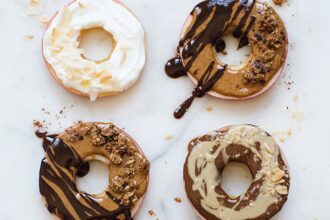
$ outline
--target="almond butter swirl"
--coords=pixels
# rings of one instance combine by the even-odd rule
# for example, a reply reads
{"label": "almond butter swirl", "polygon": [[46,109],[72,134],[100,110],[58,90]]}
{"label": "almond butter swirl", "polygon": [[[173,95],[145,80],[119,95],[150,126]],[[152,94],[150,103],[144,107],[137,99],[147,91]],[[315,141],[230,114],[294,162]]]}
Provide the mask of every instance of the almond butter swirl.
{"label": "almond butter swirl", "polygon": [[[74,220],[108,219],[111,220],[129,220],[136,212],[143,198],[148,186],[149,163],[134,140],[121,130],[110,123],[79,123],[59,135],[51,136],[44,135],[44,146],[46,146],[46,155],[41,164],[39,184],[40,192],[49,211],[59,219]],[[89,170],[88,161],[97,160],[104,163],[108,166],[110,171],[109,182],[107,189],[103,193],[96,195],[91,195],[78,189],[75,181],[77,176],[81,177],[87,174]]]}
{"label": "almond butter swirl", "polygon": [[[255,126],[251,125],[238,125],[224,128],[196,139],[191,142],[189,146],[189,153],[185,163],[184,170],[185,187],[190,201],[199,214],[204,218],[208,220],[265,220],[270,218],[280,211],[287,199],[289,190],[290,180],[288,168],[283,154],[273,138],[267,133]],[[247,191],[240,196],[236,197],[227,194],[221,187],[221,174],[226,165],[231,162],[239,162],[248,166],[253,177],[253,181]]]}

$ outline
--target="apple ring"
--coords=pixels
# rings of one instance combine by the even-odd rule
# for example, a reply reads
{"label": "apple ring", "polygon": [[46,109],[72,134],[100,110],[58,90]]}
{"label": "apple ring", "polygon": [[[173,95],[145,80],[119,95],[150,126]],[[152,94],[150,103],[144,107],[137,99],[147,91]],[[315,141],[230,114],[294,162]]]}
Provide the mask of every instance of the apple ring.
{"label": "apple ring", "polygon": [[[189,152],[184,167],[184,174],[185,188],[189,199],[192,205],[197,212],[203,219],[212,220],[267,220],[279,212],[287,200],[290,184],[290,179],[288,166],[285,157],[274,139],[268,133],[253,125],[237,125],[224,128],[195,139],[189,145]],[[251,173],[253,180],[247,191],[237,197],[229,195],[224,191],[221,185],[221,174],[223,170],[229,162],[238,162],[247,165]]]}
{"label": "apple ring", "polygon": [[[117,94],[126,90],[136,82],[140,75],[145,64],[146,57],[145,42],[145,33],[142,25],[129,9],[120,2],[116,0],[77,0],[64,7],[53,17],[44,34],[42,48],[45,61],[50,72],[53,76],[64,88],[73,93],[84,96],[89,96],[92,101],[98,97],[102,97]],[[101,28],[113,36],[113,49],[109,56],[103,60],[95,62],[87,59],[83,56],[83,49],[79,48],[79,38],[82,32],[95,28]]]}
{"label": "apple ring", "polygon": [[[137,211],[143,199],[147,189],[149,172],[149,163],[142,151],[134,140],[124,132],[110,123],[79,123],[59,135],[43,136],[46,155],[41,164],[39,183],[40,192],[49,211],[52,214],[58,219],[73,219],[77,220],[84,219],[107,219],[130,220]],[[89,170],[89,166],[88,162],[92,160],[97,160],[107,165],[110,171],[109,181],[109,185],[105,191],[97,195],[93,195],[80,191],[77,186],[75,181],[77,176],[81,177],[86,175]]]}
{"label": "apple ring", "polygon": [[[234,100],[238,100],[251,98],[261,94],[271,87],[279,76],[286,60],[288,44],[287,33],[284,25],[278,14],[269,6],[256,0],[208,0],[200,3],[194,8],[185,23],[181,35],[181,39],[178,48],[178,56],[168,61],[165,67],[165,71],[170,77],[175,78],[183,76],[187,74],[197,85],[191,96],[175,113],[176,118],[182,117],[191,104],[194,98],[202,97],[207,93],[219,98]],[[217,52],[222,52],[226,46],[223,37],[231,34],[239,40],[238,49],[247,45],[251,46],[251,53],[246,62],[239,66],[227,64],[218,59]]]}

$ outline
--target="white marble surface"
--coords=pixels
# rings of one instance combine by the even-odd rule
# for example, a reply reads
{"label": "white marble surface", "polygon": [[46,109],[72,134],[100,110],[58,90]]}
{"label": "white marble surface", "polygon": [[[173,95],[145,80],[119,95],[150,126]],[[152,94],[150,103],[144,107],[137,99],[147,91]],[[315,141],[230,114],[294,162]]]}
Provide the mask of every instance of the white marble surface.
{"label": "white marble surface", "polygon": [[[32,123],[33,119],[43,119],[51,123],[49,131],[58,132],[78,120],[89,121],[110,121],[127,130],[139,143],[152,163],[149,189],[144,203],[135,219],[187,220],[198,219],[189,206],[183,189],[182,168],[187,151],[186,146],[190,139],[229,124],[248,123],[256,124],[269,131],[285,131],[292,128],[292,134],[281,146],[287,157],[292,170],[292,182],[289,200],[282,211],[273,219],[280,220],[298,220],[330,219],[329,205],[330,185],[330,139],[328,139],[330,127],[330,95],[328,87],[330,78],[328,71],[330,42],[329,13],[330,2],[323,0],[305,1],[287,0],[291,3],[277,8],[287,26],[291,45],[289,53],[288,63],[283,76],[267,94],[249,101],[239,102],[223,101],[208,97],[196,101],[187,115],[181,120],[175,120],[172,116],[172,112],[190,93],[194,85],[186,78],[175,80],[167,78],[163,70],[164,64],[174,53],[180,30],[185,18],[199,0],[124,0],[127,4],[138,16],[144,24],[148,37],[148,62],[141,80],[127,92],[116,97],[101,99],[92,104],[86,99],[67,93],[49,76],[42,59],[40,43],[43,29],[38,22],[38,18],[25,15],[24,0],[0,0],[0,57],[1,69],[0,92],[1,96],[0,121],[0,188],[1,192],[0,205],[0,220],[27,219],[39,220],[52,219],[42,203],[38,188],[39,165],[44,154],[39,140],[34,135]],[[51,16],[58,7],[69,1],[63,0],[46,0],[42,14]],[[59,117],[55,115],[66,106],[65,113]],[[182,203],[175,203],[174,197],[182,197]],[[149,216],[148,210],[152,210],[158,215],[153,217]],[[290,80],[294,81],[289,91],[286,84]],[[174,136],[170,141],[163,137],[168,134]],[[25,35],[35,35],[33,40],[26,39]],[[295,95],[299,96],[298,103],[293,101]],[[208,106],[214,107],[210,113],[206,110]],[[51,113],[44,114],[42,107]]]}

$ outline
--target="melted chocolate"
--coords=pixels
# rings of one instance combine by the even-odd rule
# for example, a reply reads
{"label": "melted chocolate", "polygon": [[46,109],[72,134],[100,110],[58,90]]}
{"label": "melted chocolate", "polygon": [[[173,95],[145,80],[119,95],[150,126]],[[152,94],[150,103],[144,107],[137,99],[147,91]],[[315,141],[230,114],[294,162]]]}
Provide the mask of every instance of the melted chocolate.
{"label": "melted chocolate", "polygon": [[239,42],[238,49],[240,49],[248,45],[249,43],[248,38],[247,36],[250,31],[252,28],[256,20],[256,17],[254,16],[252,16],[250,21],[246,29],[242,35]]}
{"label": "melted chocolate", "polygon": [[204,96],[207,92],[211,90],[215,83],[220,79],[224,72],[226,67],[222,68],[223,67],[219,67],[219,68],[215,75],[211,76],[211,72],[214,67],[215,63],[213,62],[212,62],[201,79],[198,82],[196,87],[193,91],[191,96],[176,109],[174,113],[174,117],[178,119],[182,118],[186,112],[187,112],[195,98],[199,98]]}
{"label": "melted chocolate", "polygon": [[167,75],[171,78],[179,78],[187,75],[186,71],[183,65],[182,61],[180,57],[175,57],[168,61],[165,67],[165,71]]}
{"label": "melted chocolate", "polygon": [[57,136],[57,134],[50,135],[49,136],[47,132],[36,131],[35,134],[37,137],[42,139],[43,140],[42,145],[42,146],[45,152],[47,149],[52,143]]}
{"label": "melted chocolate", "polygon": [[[167,62],[165,69],[167,74],[171,77],[179,75],[180,76],[184,75],[181,71],[189,72],[194,63],[198,58],[200,54],[206,46],[211,44],[217,52],[222,52],[225,48],[225,43],[222,39],[223,35],[234,20],[237,19],[242,10],[246,11],[240,20],[233,34],[235,37],[240,38],[239,49],[249,43],[246,36],[254,24],[255,18],[253,18],[246,29],[242,34],[242,30],[247,22],[256,0],[208,0],[199,3],[191,13],[191,15],[196,17],[193,23],[179,43],[180,50],[178,51],[182,59],[188,61],[182,65],[182,61],[180,61],[180,57],[176,57]],[[211,63],[205,63],[208,67],[204,74],[203,74],[191,96],[174,112],[174,117],[178,119],[182,118],[193,102],[196,97],[202,97],[214,86],[224,73],[226,66],[218,66],[214,68],[216,64],[212,61]],[[206,28],[198,33],[201,25],[206,23]],[[235,12],[233,13],[234,5],[238,2],[240,2]],[[196,16],[195,10],[198,8],[199,12]],[[173,63],[179,64],[177,66],[173,65]]]}
{"label": "melted chocolate", "polygon": [[226,47],[226,44],[224,40],[222,39],[218,39],[215,44],[215,48],[216,52],[217,52],[219,53],[224,51]]}
{"label": "melted chocolate", "polygon": [[[41,193],[45,199],[49,211],[56,214],[60,219],[69,219],[67,220],[75,219],[74,214],[78,215],[79,219],[90,220],[118,220],[120,216],[125,217],[125,220],[131,220],[130,207],[123,206],[118,203],[119,208],[113,211],[108,210],[103,207],[88,194],[80,191],[76,188],[75,178],[76,172],[81,168],[84,163],[75,150],[67,145],[60,138],[55,138],[46,150],[47,157],[42,160],[40,171],[39,188]],[[56,189],[60,189],[63,193],[59,193]],[[70,202],[70,206],[66,206],[66,202]],[[113,195],[108,194],[109,197],[113,198]],[[116,202],[118,200],[112,199]]]}

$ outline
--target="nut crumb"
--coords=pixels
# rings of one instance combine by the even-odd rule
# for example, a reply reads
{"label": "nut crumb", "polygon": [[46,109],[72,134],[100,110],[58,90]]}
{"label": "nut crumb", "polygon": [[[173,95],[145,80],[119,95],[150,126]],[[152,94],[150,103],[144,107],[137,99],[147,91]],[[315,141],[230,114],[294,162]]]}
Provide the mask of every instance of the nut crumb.
{"label": "nut crumb", "polygon": [[277,170],[273,172],[271,178],[273,182],[277,182],[284,177],[285,173],[286,172],[280,169],[277,169]]}
{"label": "nut crumb", "polygon": [[173,135],[171,134],[167,134],[164,136],[165,140],[171,140],[173,137]]}
{"label": "nut crumb", "polygon": [[39,19],[39,23],[42,27],[46,27],[48,24],[50,20],[46,15],[41,15],[40,17],[39,15],[38,21]]}
{"label": "nut crumb", "polygon": [[174,202],[181,203],[182,202],[181,198],[177,197],[173,199],[176,201]]}
{"label": "nut crumb", "polygon": [[271,132],[272,136],[273,136],[279,140],[280,142],[285,143],[293,134],[292,128],[290,128],[286,130],[280,130]]}
{"label": "nut crumb", "polygon": [[299,101],[299,96],[297,95],[295,95],[293,99],[295,104],[296,103]]}
{"label": "nut crumb", "polygon": [[273,0],[273,2],[277,5],[281,5],[286,1],[284,0]]}
{"label": "nut crumb", "polygon": [[213,108],[212,106],[208,106],[207,109],[208,112],[210,112],[214,109]]}
{"label": "nut crumb", "polygon": [[38,120],[34,120],[33,123],[35,129],[38,130],[43,128],[43,123]]}
{"label": "nut crumb", "polygon": [[43,0],[30,0],[27,6],[26,13],[29,16],[34,16],[40,14],[42,10],[43,6]]}
{"label": "nut crumb", "polygon": [[150,216],[156,216],[156,214],[153,210],[149,210],[148,212]]}
{"label": "nut crumb", "polygon": [[25,38],[29,40],[35,39],[34,38],[34,36],[32,35],[26,35]]}
{"label": "nut crumb", "polygon": [[304,112],[303,111],[295,110],[292,115],[292,118],[297,121],[302,121],[304,117]]}
{"label": "nut crumb", "polygon": [[281,185],[277,185],[275,188],[276,192],[281,195],[287,195],[288,194],[288,190],[286,186]]}

